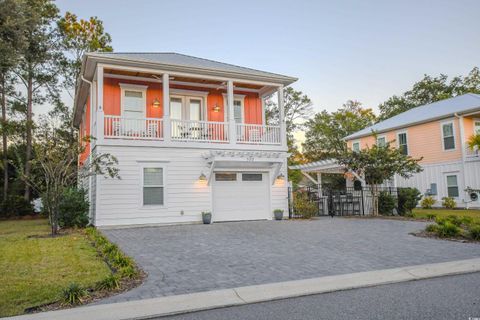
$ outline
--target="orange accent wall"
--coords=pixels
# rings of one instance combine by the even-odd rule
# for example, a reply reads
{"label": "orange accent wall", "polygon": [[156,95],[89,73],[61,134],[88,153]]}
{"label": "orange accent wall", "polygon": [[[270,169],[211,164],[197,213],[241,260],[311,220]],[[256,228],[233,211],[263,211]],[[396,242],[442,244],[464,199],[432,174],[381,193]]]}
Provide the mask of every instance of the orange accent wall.
{"label": "orange accent wall", "polygon": [[[105,115],[112,115],[121,116],[120,95],[121,97],[120,83],[126,83],[143,85],[147,85],[147,117],[152,118],[159,118],[163,117],[163,98],[162,85],[159,83],[136,81],[120,79],[104,78],[104,111]],[[225,115],[226,101],[224,101],[223,95],[227,91],[219,89],[206,88],[171,85],[172,89],[180,89],[198,91],[204,91],[208,92],[206,105],[207,109],[207,120],[221,122],[225,121]],[[244,106],[244,111],[245,123],[254,124],[262,124],[263,115],[262,114],[262,103],[257,93],[236,91],[235,94],[240,94],[245,95]],[[159,100],[162,105],[158,108],[154,108],[152,105],[155,98]],[[219,112],[214,112],[213,109],[217,104],[220,108]]]}
{"label": "orange accent wall", "polygon": [[[455,133],[455,150],[443,150],[443,144],[441,127],[441,123],[450,120],[444,120],[434,121],[380,134],[378,136],[386,135],[388,141],[396,141],[392,144],[396,147],[398,142],[396,136],[400,132],[407,132],[407,139],[409,155],[415,158],[423,157],[422,164],[427,164],[447,162],[460,160],[462,157],[462,153],[461,149],[463,145],[460,140],[459,120],[457,118],[453,119]],[[348,148],[351,148],[354,141],[360,141],[360,148],[362,149],[375,143],[374,136],[367,136],[359,139],[355,139],[347,141]],[[466,140],[470,135],[466,132],[473,132],[473,123],[469,126],[467,118],[464,123],[465,137]]]}
{"label": "orange accent wall", "polygon": [[85,147],[84,151],[80,154],[79,159],[79,164],[82,165],[87,159],[90,153],[90,142],[83,142],[83,138],[86,136],[90,136],[91,134],[90,118],[91,112],[90,99],[88,96],[87,99],[85,114],[85,124],[83,121],[80,125],[79,132],[79,143],[83,145]]}

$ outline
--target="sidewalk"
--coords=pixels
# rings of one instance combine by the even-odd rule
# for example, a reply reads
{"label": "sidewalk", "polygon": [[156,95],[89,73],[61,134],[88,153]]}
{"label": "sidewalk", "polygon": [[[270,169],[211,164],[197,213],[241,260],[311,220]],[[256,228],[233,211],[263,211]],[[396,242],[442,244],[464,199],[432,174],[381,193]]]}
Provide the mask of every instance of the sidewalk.
{"label": "sidewalk", "polygon": [[156,317],[219,308],[316,294],[395,283],[476,272],[480,272],[480,258],[473,259],[388,269],[308,279],[226,289],[149,299],[135,301],[79,307],[77,308],[12,317],[4,319],[28,320],[82,320],[86,319],[93,320],[110,320],[147,319]]}

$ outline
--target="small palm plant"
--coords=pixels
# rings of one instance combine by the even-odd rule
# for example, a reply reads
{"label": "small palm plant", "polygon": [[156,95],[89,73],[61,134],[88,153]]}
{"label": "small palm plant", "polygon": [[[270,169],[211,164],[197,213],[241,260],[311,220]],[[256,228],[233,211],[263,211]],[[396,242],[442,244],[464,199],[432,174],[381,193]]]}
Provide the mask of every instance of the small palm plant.
{"label": "small palm plant", "polygon": [[468,145],[470,149],[475,151],[476,150],[480,150],[480,134],[475,134],[470,137],[468,141]]}

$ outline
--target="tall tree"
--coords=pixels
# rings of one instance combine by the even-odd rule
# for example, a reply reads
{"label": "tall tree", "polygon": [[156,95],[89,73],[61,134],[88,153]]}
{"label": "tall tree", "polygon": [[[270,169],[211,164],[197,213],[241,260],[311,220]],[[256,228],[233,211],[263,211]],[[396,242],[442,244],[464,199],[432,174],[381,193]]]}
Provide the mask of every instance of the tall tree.
{"label": "tall tree", "polygon": [[346,150],[346,144],[343,138],[374,123],[376,119],[376,117],[372,110],[368,108],[363,108],[361,102],[349,100],[341,108],[334,112],[330,113],[325,110],[317,114],[311,119],[306,122],[305,126],[306,130],[305,141],[303,144],[304,155],[308,160],[315,161],[335,157]]}
{"label": "tall tree", "polygon": [[90,17],[88,20],[80,19],[74,14],[66,11],[65,15],[58,20],[57,24],[61,39],[61,46],[64,52],[64,57],[60,60],[60,64],[64,78],[64,85],[70,94],[70,90],[75,89],[79,76],[82,62],[81,60],[84,54],[88,52],[109,52],[113,51],[111,44],[111,37],[104,29],[103,22],[96,17]]}
{"label": "tall tree", "polygon": [[373,203],[373,214],[378,216],[378,207],[379,185],[392,178],[397,174],[404,178],[409,178],[415,173],[421,172],[423,170],[418,163],[422,158],[415,159],[402,153],[400,149],[391,147],[388,141],[385,146],[374,145],[369,148],[363,149],[359,151],[346,150],[336,158],[340,164],[344,165],[347,170],[355,172],[359,176],[363,176],[366,182],[371,188]]}
{"label": "tall tree", "polygon": [[25,43],[24,41],[25,21],[22,8],[22,3],[17,0],[4,0],[0,2],[0,101],[2,112],[1,128],[2,134],[2,159],[4,176],[3,177],[3,201],[6,201],[9,187],[8,158],[8,134],[9,128],[7,116],[7,96],[14,91],[14,79],[12,76],[12,71],[18,62],[18,56],[19,52]]}
{"label": "tall tree", "polygon": [[[58,60],[59,56],[58,48],[56,38],[56,29],[54,23],[58,16],[58,9],[51,0],[25,0],[24,13],[26,20],[26,29],[24,33],[26,44],[21,52],[19,65],[16,71],[18,77],[25,87],[26,96],[25,100],[26,116],[26,155],[24,171],[24,176],[29,178],[31,170],[33,126],[33,105],[45,102],[47,98],[55,97],[59,94],[56,89],[57,77],[57,73],[55,69],[54,62]],[[24,196],[26,201],[30,200],[30,185],[26,183]]]}
{"label": "tall tree", "polygon": [[415,107],[422,105],[432,103],[444,99],[453,97],[467,93],[480,93],[480,71],[478,67],[474,67],[466,77],[458,76],[449,81],[447,75],[443,74],[437,77],[432,77],[425,74],[423,79],[415,83],[412,88],[401,95],[394,95],[379,105],[380,113],[379,120],[384,120]]}

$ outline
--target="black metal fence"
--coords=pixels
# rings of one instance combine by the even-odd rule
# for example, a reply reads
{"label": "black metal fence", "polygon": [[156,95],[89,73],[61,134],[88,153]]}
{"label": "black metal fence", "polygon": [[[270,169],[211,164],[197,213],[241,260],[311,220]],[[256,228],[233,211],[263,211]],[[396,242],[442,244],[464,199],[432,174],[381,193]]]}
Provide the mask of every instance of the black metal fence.
{"label": "black metal fence", "polygon": [[[290,190],[289,195],[289,218],[300,218],[304,216],[296,207],[296,198],[301,197],[302,201],[308,201],[314,203],[317,209],[316,216],[338,216],[367,215],[373,213],[373,208],[374,200],[371,186],[357,186],[353,187],[346,187],[340,190],[336,189],[323,188],[320,190],[316,187],[305,187],[294,190]],[[394,187],[377,187],[377,197],[381,192],[389,194],[398,200],[398,189]]]}

